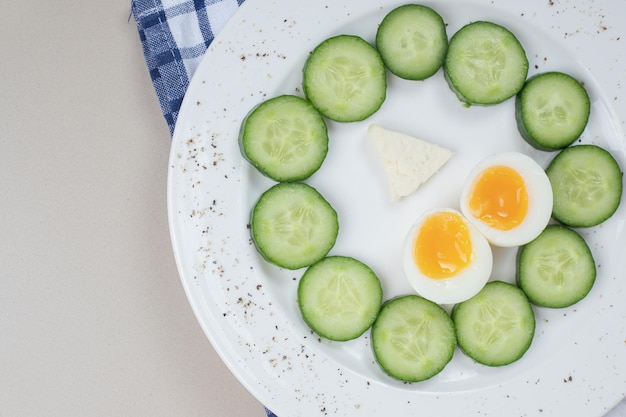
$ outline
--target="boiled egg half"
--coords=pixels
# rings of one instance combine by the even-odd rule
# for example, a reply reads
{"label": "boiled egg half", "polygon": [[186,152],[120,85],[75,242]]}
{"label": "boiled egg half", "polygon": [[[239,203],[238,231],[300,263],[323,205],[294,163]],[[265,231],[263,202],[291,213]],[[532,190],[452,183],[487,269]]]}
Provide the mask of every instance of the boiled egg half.
{"label": "boiled egg half", "polygon": [[493,262],[491,247],[475,226],[456,210],[447,208],[429,210],[417,219],[409,231],[405,239],[403,251],[403,269],[409,283],[420,296],[439,304],[452,304],[461,302],[470,298],[481,290],[488,280],[491,273]]}
{"label": "boiled egg half", "polygon": [[478,163],[470,173],[463,187],[460,202],[461,211],[469,221],[475,225],[491,244],[502,247],[510,247],[524,245],[538,236],[548,223],[552,214],[553,196],[549,180],[543,168],[529,156],[516,152],[504,152],[490,156]]}

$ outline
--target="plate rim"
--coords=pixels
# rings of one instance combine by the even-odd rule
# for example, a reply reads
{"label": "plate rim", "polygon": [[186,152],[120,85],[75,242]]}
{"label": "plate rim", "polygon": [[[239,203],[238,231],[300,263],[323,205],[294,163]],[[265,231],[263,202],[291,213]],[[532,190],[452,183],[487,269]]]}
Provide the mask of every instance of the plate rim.
{"label": "plate rim", "polygon": [[[261,401],[280,414],[283,408],[276,400],[276,396],[270,393],[268,389],[258,389],[258,379],[248,374],[249,370],[246,365],[234,359],[227,350],[228,350],[218,334],[222,329],[212,327],[206,324],[206,320],[202,318],[202,309],[194,300],[193,286],[187,276],[188,272],[181,257],[177,232],[178,228],[176,224],[175,201],[176,196],[174,192],[175,171],[176,159],[182,145],[183,127],[177,126],[172,140],[168,170],[167,193],[168,222],[173,249],[180,278],[191,306],[206,335],[222,359],[237,378],[247,389]],[[214,45],[219,45],[225,36],[219,36],[223,33],[230,33],[234,31],[233,27],[244,18],[249,18],[253,11],[254,7],[261,7],[261,0],[247,0],[236,13],[233,19],[225,26],[223,31],[215,38]],[[200,65],[190,84],[190,90],[198,83],[205,65],[204,62],[209,60],[212,54],[211,50],[217,47],[212,45]],[[193,93],[188,95],[183,102],[179,116],[184,118],[188,108],[192,105]],[[388,1],[387,8],[391,4],[402,4],[402,2],[394,1]],[[476,0],[469,0],[464,3],[481,3]],[[618,398],[612,405],[617,404],[620,399]],[[351,1],[346,1],[341,4],[353,3]],[[368,7],[377,7],[372,4]],[[488,398],[482,398],[484,402]]]}

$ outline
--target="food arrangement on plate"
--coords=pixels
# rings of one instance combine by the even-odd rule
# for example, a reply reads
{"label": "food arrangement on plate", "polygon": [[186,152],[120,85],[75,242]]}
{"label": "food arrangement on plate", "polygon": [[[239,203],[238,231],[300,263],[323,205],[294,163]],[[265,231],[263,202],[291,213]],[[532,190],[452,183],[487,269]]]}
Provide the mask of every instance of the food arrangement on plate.
{"label": "food arrangement on plate", "polygon": [[[303,97],[284,95],[265,100],[249,112],[241,125],[240,146],[244,158],[276,184],[262,194],[251,211],[250,230],[256,249],[268,262],[289,270],[305,269],[298,286],[297,296],[301,317],[317,335],[337,342],[355,339],[370,329],[374,358],[388,375],[412,383],[429,379],[445,368],[457,346],[476,362],[490,366],[504,366],[521,358],[532,343],[535,329],[533,306],[560,308],[575,304],[586,296],[595,282],[596,264],[584,239],[574,228],[598,226],[614,214],[622,198],[622,172],[611,152],[596,145],[574,144],[586,127],[591,108],[584,85],[563,72],[546,72],[527,78],[528,64],[525,48],[508,28],[484,20],[466,24],[448,40],[443,18],[431,7],[413,4],[399,7],[388,13],[377,28],[375,46],[355,35],[335,35],[318,44],[303,65]],[[465,180],[458,207],[435,207],[421,215],[407,232],[403,250],[403,270],[415,293],[384,301],[380,280],[363,259],[328,255],[340,233],[337,212],[317,190],[305,182],[322,166],[330,147],[326,119],[340,124],[369,119],[385,101],[387,92],[387,71],[403,79],[425,81],[442,68],[451,91],[468,106],[494,106],[509,99],[515,99],[515,115],[520,137],[539,151],[559,152],[545,170],[529,156],[518,152],[500,152],[479,162]],[[393,199],[401,204],[402,198],[415,192],[448,161],[453,152],[444,147],[372,124],[367,132],[376,147]],[[519,247],[516,268],[516,285],[490,279],[493,259],[492,247]]]}

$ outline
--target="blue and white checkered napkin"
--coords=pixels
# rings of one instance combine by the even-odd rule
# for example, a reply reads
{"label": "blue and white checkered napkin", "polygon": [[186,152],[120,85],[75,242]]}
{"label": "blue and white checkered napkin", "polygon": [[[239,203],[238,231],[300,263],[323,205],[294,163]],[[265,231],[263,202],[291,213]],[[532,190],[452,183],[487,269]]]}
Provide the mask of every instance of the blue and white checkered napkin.
{"label": "blue and white checkered napkin", "polygon": [[148,68],[166,121],[172,135],[181,104],[189,83],[207,48],[219,31],[245,0],[132,0],[131,8],[138,30]]}
{"label": "blue and white checkered napkin", "polygon": [[[245,0],[131,0],[132,13],[137,26],[149,72],[160,103],[163,114],[172,135],[182,101],[190,81],[206,50],[216,35],[234,13]],[[265,409],[267,417],[277,417],[270,410]]]}

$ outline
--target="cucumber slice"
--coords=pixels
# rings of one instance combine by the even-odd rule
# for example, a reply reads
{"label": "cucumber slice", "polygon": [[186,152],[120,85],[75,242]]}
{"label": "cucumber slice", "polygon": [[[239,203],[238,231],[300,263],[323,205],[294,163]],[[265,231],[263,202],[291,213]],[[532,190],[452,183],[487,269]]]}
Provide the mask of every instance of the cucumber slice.
{"label": "cucumber slice", "polygon": [[541,150],[550,151],[564,148],[572,144],[583,132],[587,124],[590,112],[590,100],[585,88],[577,80],[566,74],[559,72],[549,72],[536,75],[527,80],[524,86],[516,98],[516,118],[518,129],[522,137],[532,146]]}
{"label": "cucumber slice", "polygon": [[323,259],[309,267],[301,278],[298,288],[298,303],[303,319],[314,332],[327,339],[338,341],[345,341],[357,338],[370,328],[376,318],[381,307],[383,294],[381,284],[377,276],[368,266],[353,258],[338,256],[332,256]]}
{"label": "cucumber slice", "polygon": [[253,208],[250,225],[252,238],[258,251],[268,261],[284,268],[293,270],[309,266],[323,258],[334,245],[338,234],[338,219],[336,211],[332,207],[316,189],[304,183],[278,183],[263,193]]}
{"label": "cucumber slice", "polygon": [[300,181],[309,177],[320,168],[328,152],[328,134],[325,122],[321,114],[305,99],[290,95],[283,95],[268,100],[255,107],[245,119],[242,125],[239,141],[240,148],[245,158],[263,174],[279,182],[284,181]]}
{"label": "cucumber slice", "polygon": [[552,187],[554,199],[552,216],[561,223],[574,227],[590,227],[595,226],[610,218],[617,209],[620,203],[622,195],[622,172],[616,160],[608,151],[596,145],[587,144],[568,147],[559,152],[549,165],[546,171]]}
{"label": "cucumber slice", "polygon": [[595,281],[596,275],[595,261],[589,248],[585,241],[578,233],[571,229],[560,225],[550,225],[537,238],[519,249],[517,263],[517,282],[520,287],[534,304],[552,308],[561,308],[571,306],[584,298],[590,291]]}
{"label": "cucumber slice", "polygon": [[524,48],[513,33],[504,27],[491,22],[479,21],[466,25],[454,34],[450,41],[444,67],[444,73],[450,86],[460,99],[468,104],[493,105],[504,101],[515,95],[522,89],[528,73],[528,62]]}
{"label": "cucumber slice", "polygon": [[403,79],[416,80],[423,80],[435,74],[443,64],[448,46],[448,41],[445,24],[441,16],[432,9],[426,6],[414,4],[408,4],[396,8],[387,14],[379,25],[376,36],[376,45],[387,68],[394,74]]}
{"label": "cucumber slice", "polygon": [[534,337],[535,323],[535,316],[531,305],[524,292],[515,285],[499,281],[491,281],[478,294],[468,300],[456,305],[452,313],[459,347],[470,357],[477,362],[489,366],[503,366],[514,362],[521,358],[530,346]]}
{"label": "cucumber slice", "polygon": [[379,52],[365,40],[357,36],[349,35],[340,35],[326,40],[316,47],[306,61],[303,77],[303,86],[306,96],[317,109],[329,119],[341,122],[350,122],[364,120],[380,108],[386,97],[386,69]]}
{"label": "cucumber slice", "polygon": [[439,373],[452,359],[456,346],[456,340],[453,322],[447,312],[440,306],[417,295],[407,295],[390,300],[384,304],[372,328],[371,334],[373,351],[377,362],[384,371],[393,378],[409,382],[416,382],[428,379]]}

